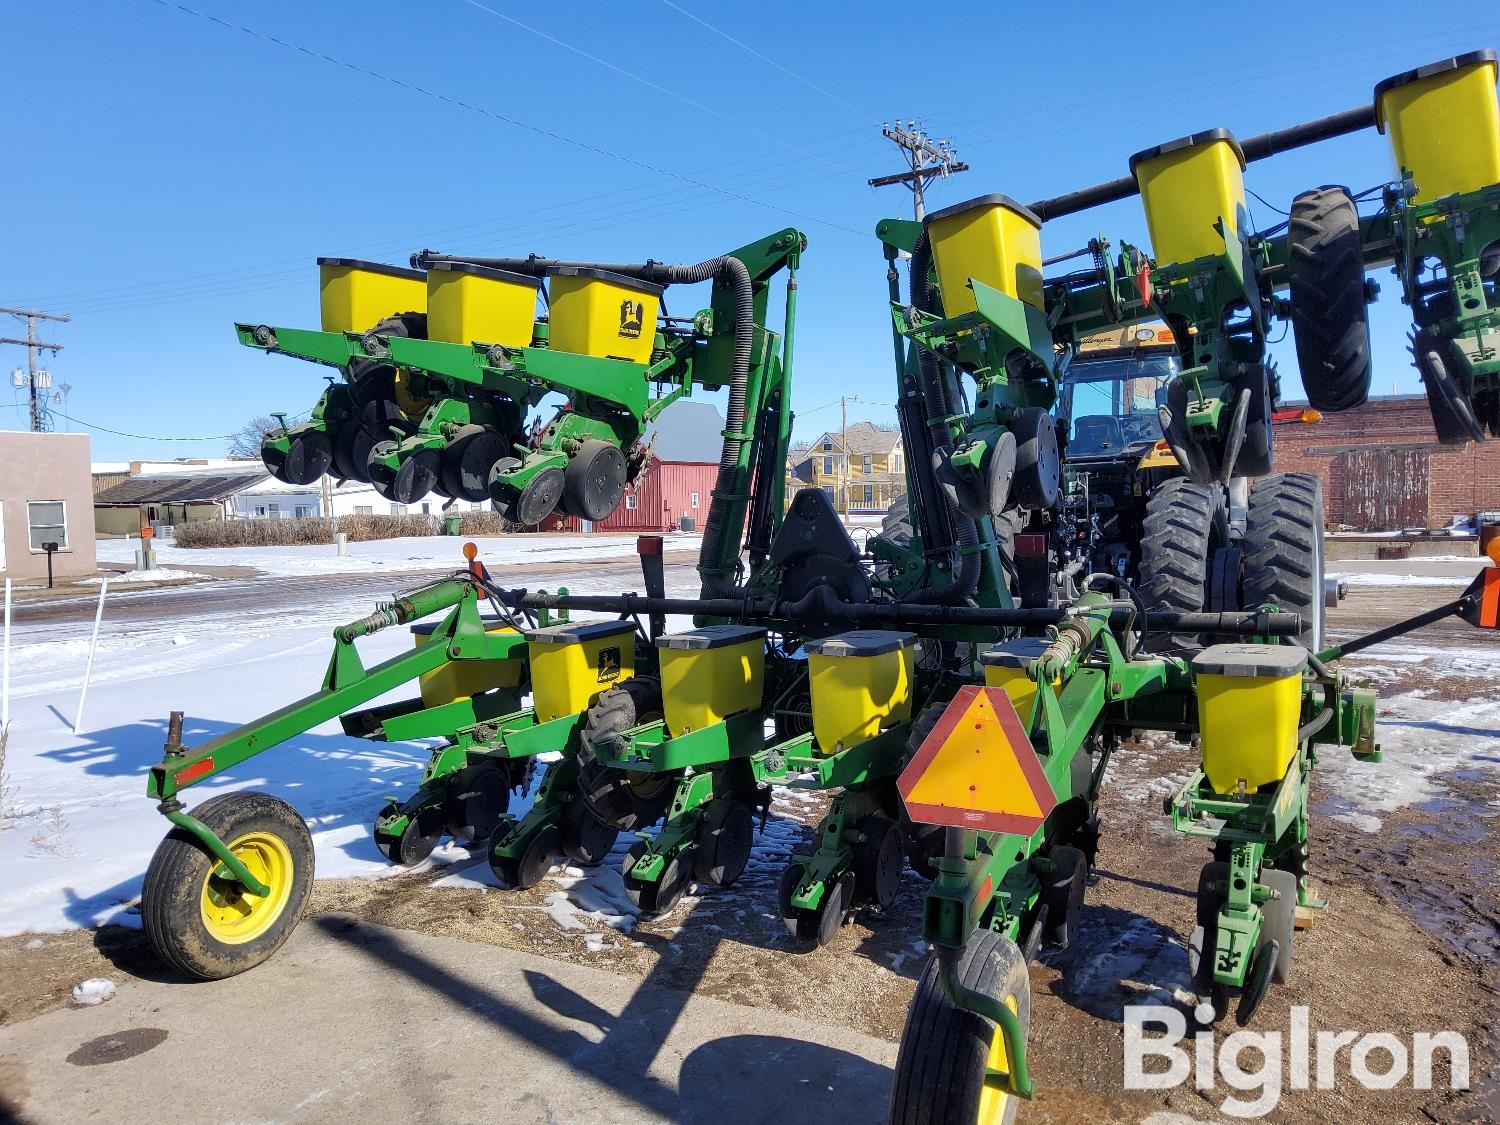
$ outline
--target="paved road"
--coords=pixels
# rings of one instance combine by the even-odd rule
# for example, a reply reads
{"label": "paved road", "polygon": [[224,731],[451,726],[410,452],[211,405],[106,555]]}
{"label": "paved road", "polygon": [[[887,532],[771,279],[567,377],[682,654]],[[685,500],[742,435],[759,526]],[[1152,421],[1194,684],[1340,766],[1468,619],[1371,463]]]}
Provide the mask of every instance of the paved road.
{"label": "paved road", "polygon": [[279,954],[250,973],[218,983],[155,982],[119,975],[119,993],[101,1006],[58,1011],[0,1030],[0,1089],[26,1122],[292,1121],[513,1122],[845,1122],[882,1118],[895,1045],[845,1029],[652,986],[616,974],[490,946],[374,926],[342,914],[306,919]]}
{"label": "paved road", "polygon": [[[261,616],[279,613],[296,614],[335,598],[373,603],[394,593],[443,576],[444,572],[432,570],[286,577],[259,576],[156,589],[112,588],[107,598],[106,620],[113,622],[129,620],[163,621],[183,615],[240,612]],[[579,565],[556,562],[515,567],[497,577],[502,583],[553,589],[584,576],[592,584],[619,582],[618,590],[643,590],[639,561],[629,556]],[[77,597],[21,602],[15,608],[16,624],[93,622],[98,590]],[[691,577],[697,553],[677,550],[664,556],[667,585]]]}

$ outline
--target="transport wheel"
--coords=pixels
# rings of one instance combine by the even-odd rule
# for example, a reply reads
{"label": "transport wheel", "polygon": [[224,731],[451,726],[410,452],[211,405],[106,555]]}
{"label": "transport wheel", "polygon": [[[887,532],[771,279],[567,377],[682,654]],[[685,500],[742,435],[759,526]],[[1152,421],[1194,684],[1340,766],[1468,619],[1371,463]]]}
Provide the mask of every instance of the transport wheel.
{"label": "transport wheel", "polygon": [[217,858],[190,833],[175,827],[156,849],[144,880],[141,909],[144,928],[154,951],[165,963],[197,979],[222,979],[242,972],[269,958],[287,938],[304,911],[314,872],[314,848],[306,823],[289,804],[264,793],[247,792],[219,795],[194,808],[193,816],[210,828],[248,870],[270,890],[265,897],[254,895],[225,871]]}
{"label": "transport wheel", "polygon": [[589,812],[584,802],[576,796],[564,806],[560,819],[559,840],[562,853],[569,859],[585,867],[597,866],[607,858],[618,838],[618,830],[605,825]]}
{"label": "transport wheel", "polygon": [[441,459],[441,483],[449,495],[471,502],[490,500],[489,482],[491,473],[497,463],[505,458],[510,447],[505,437],[491,428],[476,425],[463,428],[454,442],[443,453]]}
{"label": "transport wheel", "polygon": [[855,904],[873,904],[882,909],[889,907],[898,893],[905,855],[900,826],[888,818],[875,813],[860,820],[856,826],[861,838],[854,848],[853,868],[855,880]]}
{"label": "transport wheel", "polygon": [[819,903],[816,913],[816,941],[820,947],[829,944],[837,935],[852,908],[855,885],[855,877],[852,871],[846,871],[837,878]]}
{"label": "transport wheel", "polygon": [[1016,443],[1014,472],[1010,484],[1010,494],[1021,508],[1050,509],[1056,505],[1060,496],[1061,457],[1054,419],[1046,409],[1039,407],[1027,407],[1018,411],[1010,424]]}
{"label": "transport wheel", "polygon": [[626,464],[624,455],[618,447],[599,439],[591,439],[583,442],[563,471],[563,506],[571,515],[591,521],[603,520],[615,511],[623,496],[626,480]]}
{"label": "transport wheel", "polygon": [[[914,822],[907,812],[903,801],[899,816],[907,856],[913,870],[929,880],[937,874],[932,862],[942,856],[945,844],[945,831],[942,827]],[[932,703],[921,712],[911,728],[901,764],[902,771],[917,754],[922,744],[936,726],[946,708],[947,703]]]}
{"label": "transport wheel", "polygon": [[1371,380],[1371,353],[1362,241],[1356,205],[1345,187],[1327,186],[1299,194],[1293,201],[1288,224],[1287,273],[1293,331],[1299,368],[1311,408],[1327,413],[1359,407],[1367,401]]}
{"label": "transport wheel", "polygon": [[681,850],[667,862],[658,881],[648,881],[635,878],[631,872],[647,852],[646,841],[639,841],[629,849],[622,865],[623,880],[628,899],[644,914],[652,916],[670,913],[680,901],[690,884],[695,863],[694,848],[690,847]]}
{"label": "transport wheel", "polygon": [[507,767],[487,762],[467,769],[454,778],[443,798],[442,813],[446,828],[451,835],[463,841],[472,842],[488,839],[508,810],[510,801],[510,776]]}
{"label": "transport wheel", "polygon": [[1464,389],[1453,376],[1448,358],[1449,343],[1441,338],[1423,330],[1414,337],[1412,350],[1418,371],[1423,381],[1436,434],[1441,445],[1461,446],[1471,441],[1484,441],[1484,431],[1476,417]]}
{"label": "transport wheel", "polygon": [[608,826],[624,831],[644,829],[659,820],[670,806],[681,771],[630,771],[600,764],[598,750],[630,728],[662,719],[660,681],[650,677],[633,677],[600,694],[588,710],[580,733],[580,749],[578,754],[579,790],[591,813]]}
{"label": "transport wheel", "polygon": [[751,854],[754,834],[754,818],[750,809],[743,803],[731,797],[721,797],[712,801],[699,823],[695,839],[694,881],[722,888],[730,887],[743,872]]}
{"label": "transport wheel", "polygon": [[[1218,486],[1197,484],[1179,476],[1163,482],[1148,498],[1142,532],[1139,592],[1148,615],[1152,612],[1203,612],[1208,598],[1211,558],[1227,538]],[[1174,634],[1149,630],[1143,638],[1148,651],[1188,655],[1198,652],[1204,641],[1197,634]]]}
{"label": "transport wheel", "polygon": [[560,850],[558,828],[550,825],[534,835],[518,857],[497,854],[494,849],[499,842],[497,837],[508,829],[509,825],[501,825],[491,839],[488,853],[490,868],[502,886],[511,889],[527,889],[538,884],[550,869]]}
{"label": "transport wheel", "polygon": [[818,929],[816,912],[792,906],[792,898],[806,877],[806,866],[799,861],[793,861],[783,870],[778,886],[778,911],[790,935],[799,941],[810,942],[816,940]]}
{"label": "transport wheel", "polygon": [[1088,876],[1088,861],[1085,853],[1075,847],[1060,845],[1051,849],[1048,857],[1053,865],[1053,870],[1043,877],[1039,904],[1048,907],[1047,920],[1042,938],[1047,945],[1060,949],[1066,949],[1077,930],[1084,902]]}
{"label": "transport wheel", "polygon": [[1308,474],[1285,473],[1263,477],[1253,483],[1249,502],[1246,529],[1243,541],[1242,605],[1250,611],[1270,602],[1285,611],[1302,615],[1303,629],[1297,640],[1316,653],[1322,646],[1324,615],[1324,516],[1321,478]]}
{"label": "transport wheel", "polygon": [[556,509],[563,490],[564,478],[562,470],[555,467],[544,469],[535,475],[521,490],[515,501],[515,521],[524,526],[533,526],[541,523]]}
{"label": "transport wheel", "polygon": [[[892,1125],[1006,1125],[1014,1121],[1020,1101],[987,1075],[1010,1070],[1009,1055],[997,1025],[979,1015],[956,1007],[948,998],[939,979],[939,960],[935,953],[928,957],[905,1023],[894,1076],[888,1121]],[[955,970],[959,984],[998,1000],[1018,1016],[1023,1038],[1029,1030],[1029,977],[1021,949],[1003,935],[989,931],[977,931],[967,940]]]}

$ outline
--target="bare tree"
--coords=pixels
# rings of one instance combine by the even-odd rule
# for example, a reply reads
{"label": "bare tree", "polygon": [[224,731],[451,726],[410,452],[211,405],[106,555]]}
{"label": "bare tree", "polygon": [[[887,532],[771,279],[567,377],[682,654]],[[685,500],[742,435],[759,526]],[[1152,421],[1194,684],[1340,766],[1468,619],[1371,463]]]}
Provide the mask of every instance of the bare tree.
{"label": "bare tree", "polygon": [[256,416],[234,433],[230,440],[227,453],[231,459],[260,460],[263,439],[269,434],[280,431],[280,422],[268,416]]}

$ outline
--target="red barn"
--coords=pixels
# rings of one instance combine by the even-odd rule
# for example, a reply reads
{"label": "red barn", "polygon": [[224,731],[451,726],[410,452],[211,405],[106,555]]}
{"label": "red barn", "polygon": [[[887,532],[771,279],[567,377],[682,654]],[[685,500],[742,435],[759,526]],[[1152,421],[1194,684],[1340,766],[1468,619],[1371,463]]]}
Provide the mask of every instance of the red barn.
{"label": "red barn", "polygon": [[614,513],[594,525],[594,530],[610,532],[634,531],[649,532],[685,529],[702,532],[717,474],[725,422],[714,404],[682,400],[669,406],[658,418],[652,456],[649,465]]}

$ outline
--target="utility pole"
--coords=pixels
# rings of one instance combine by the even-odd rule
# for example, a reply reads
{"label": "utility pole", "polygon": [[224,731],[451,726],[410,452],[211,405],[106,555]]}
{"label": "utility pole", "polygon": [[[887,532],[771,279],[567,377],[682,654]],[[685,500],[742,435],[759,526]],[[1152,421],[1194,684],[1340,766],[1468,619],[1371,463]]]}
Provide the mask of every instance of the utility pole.
{"label": "utility pole", "polygon": [[45,417],[42,402],[38,394],[36,356],[37,350],[50,350],[54,356],[62,349],[63,345],[37,340],[36,325],[37,320],[60,322],[69,322],[70,316],[31,310],[0,308],[0,312],[25,320],[27,324],[27,338],[23,339],[0,337],[0,345],[11,345],[26,346],[28,355],[27,371],[30,411],[30,428],[32,432],[41,432],[45,427]]}
{"label": "utility pole", "polygon": [[847,400],[846,396],[841,396],[840,402],[841,408],[841,459],[840,494],[842,498],[844,522],[847,527],[849,520],[849,456],[847,438]]}
{"label": "utility pole", "polygon": [[927,137],[916,121],[883,125],[881,133],[901,149],[908,165],[907,171],[868,180],[869,186],[878,187],[904,183],[913,193],[915,219],[920,222],[925,216],[924,187],[932,179],[969,170],[969,165],[958,160],[949,140],[933,140]]}

